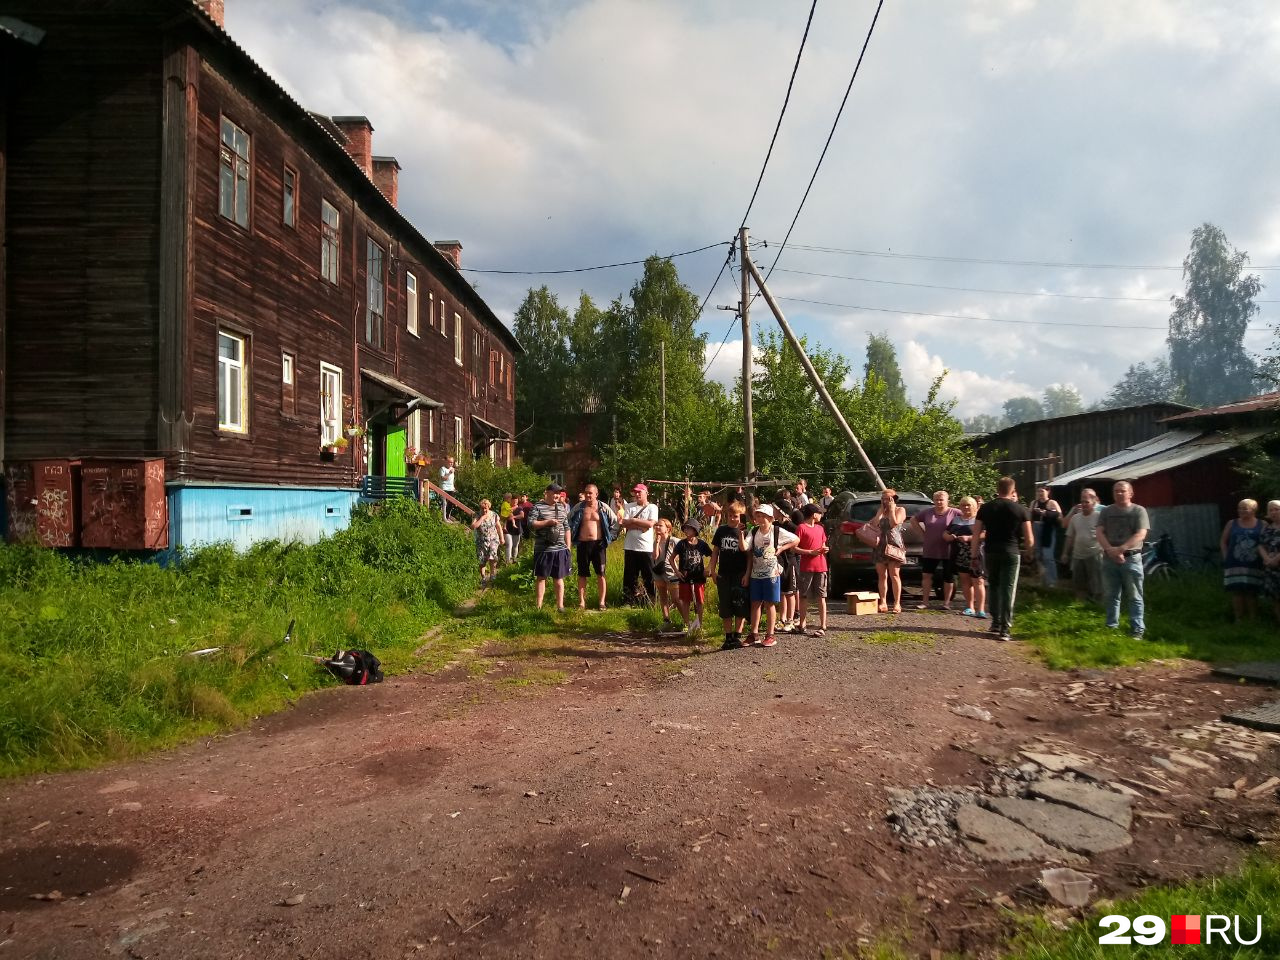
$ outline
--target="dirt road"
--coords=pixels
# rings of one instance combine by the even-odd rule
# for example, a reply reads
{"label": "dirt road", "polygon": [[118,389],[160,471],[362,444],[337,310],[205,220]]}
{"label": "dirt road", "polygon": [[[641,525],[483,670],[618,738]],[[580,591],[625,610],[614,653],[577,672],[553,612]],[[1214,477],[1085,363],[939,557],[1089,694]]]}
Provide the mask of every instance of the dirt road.
{"label": "dirt road", "polygon": [[[1041,909],[1034,883],[1044,863],[987,864],[953,843],[919,848],[904,844],[885,821],[889,787],[982,784],[1030,744],[1074,749],[1148,786],[1134,790],[1133,846],[1095,857],[1085,867],[1105,895],[1160,879],[1218,871],[1245,855],[1248,834],[1275,833],[1276,797],[1215,799],[1211,792],[1242,778],[1253,785],[1277,770],[1277,749],[1264,747],[1253,761],[1209,746],[1200,766],[1152,766],[1155,755],[1196,745],[1179,732],[1219,716],[1226,702],[1259,703],[1275,692],[1217,681],[1202,664],[1167,664],[1101,674],[1052,674],[1015,644],[996,644],[958,615],[840,618],[826,639],[786,638],[776,648],[691,656],[684,643],[651,637],[572,638],[517,659],[493,651],[486,676],[458,666],[440,675],[396,678],[378,687],[328,690],[247,730],[111,769],[10,782],[0,787],[0,957],[82,958],[391,957],[726,957],[842,955],[879,936],[906,936],[909,950],[927,957],[934,946],[978,956],[1003,941],[1002,894],[1027,910]],[[934,642],[865,643],[868,630],[890,628]],[[988,710],[991,721],[959,716],[951,706]]]}

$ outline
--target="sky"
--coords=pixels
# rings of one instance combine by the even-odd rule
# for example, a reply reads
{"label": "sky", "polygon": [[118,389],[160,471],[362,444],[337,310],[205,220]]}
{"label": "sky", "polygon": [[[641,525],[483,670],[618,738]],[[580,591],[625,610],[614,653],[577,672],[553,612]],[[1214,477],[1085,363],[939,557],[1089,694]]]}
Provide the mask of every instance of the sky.
{"label": "sky", "polygon": [[[787,111],[748,225],[757,264],[778,264],[768,284],[797,332],[862,368],[868,335],[883,332],[894,342],[910,395],[921,400],[937,375],[960,417],[997,413],[1008,396],[1040,394],[1049,384],[1071,384],[1089,403],[1103,396],[1131,364],[1160,356],[1192,229],[1206,221],[1220,226],[1265,282],[1260,299],[1280,298],[1280,127],[1272,119],[1280,90],[1280,5],[1266,0],[964,0],[886,0],[855,84],[788,246],[777,256],[838,110],[875,9],[874,0],[819,0]],[[428,238],[461,240],[464,269],[556,270],[643,259],[725,242],[737,232],[765,157],[811,6],[804,0],[226,0],[226,28],[302,105],[325,114],[365,114],[374,125],[374,153],[399,158],[399,206]],[[736,269],[711,288],[726,254],[724,246],[675,259],[684,282],[708,304],[697,328],[708,336],[709,375],[729,384],[741,365],[742,339],[732,312],[715,309],[738,301]],[[528,289],[545,283],[571,309],[581,291],[606,304],[631,289],[640,267],[552,276],[465,275],[508,324]],[[1264,301],[1245,341],[1251,351],[1270,350],[1278,304]],[[755,330],[777,326],[759,299],[751,311]]]}

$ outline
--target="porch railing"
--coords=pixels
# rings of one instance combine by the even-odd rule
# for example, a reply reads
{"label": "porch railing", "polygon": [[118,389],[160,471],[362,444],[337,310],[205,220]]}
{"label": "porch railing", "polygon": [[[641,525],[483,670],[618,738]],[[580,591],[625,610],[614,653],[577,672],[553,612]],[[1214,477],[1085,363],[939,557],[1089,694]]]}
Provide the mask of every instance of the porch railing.
{"label": "porch railing", "polygon": [[419,500],[419,480],[411,477],[394,477],[367,475],[362,477],[361,488],[361,498],[367,500],[385,500],[403,497],[415,500]]}

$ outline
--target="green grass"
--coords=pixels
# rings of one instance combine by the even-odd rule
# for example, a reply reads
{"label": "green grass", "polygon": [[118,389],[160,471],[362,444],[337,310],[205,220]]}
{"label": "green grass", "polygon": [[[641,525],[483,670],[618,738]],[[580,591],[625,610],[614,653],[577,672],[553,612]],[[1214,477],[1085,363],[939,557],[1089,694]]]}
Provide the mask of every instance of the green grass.
{"label": "green grass", "polygon": [[[1014,625],[1014,637],[1029,643],[1052,669],[1129,665],[1153,659],[1189,658],[1212,662],[1270,659],[1280,659],[1280,632],[1264,611],[1258,623],[1232,624],[1230,602],[1216,575],[1206,574],[1188,574],[1166,580],[1147,580],[1145,587],[1146,638],[1139,640],[1129,637],[1126,632],[1106,629],[1102,607],[1076,601],[1068,590],[1021,589]],[[1121,626],[1127,628],[1127,610],[1122,609]]]}
{"label": "green grass", "polygon": [[866,643],[887,645],[900,644],[919,644],[930,645],[934,643],[934,637],[928,633],[901,631],[878,631],[862,635],[859,639]]}
{"label": "green grass", "polygon": [[[1257,856],[1230,874],[1173,887],[1154,887],[1121,901],[1096,906],[1089,918],[1064,931],[1055,929],[1039,918],[1030,921],[1010,946],[1006,960],[1114,960],[1118,958],[1167,955],[1193,960],[1216,958],[1235,960],[1274,960],[1280,956],[1280,861]],[[1248,940],[1256,936],[1256,917],[1262,917],[1263,937],[1253,946],[1210,944],[1172,946],[1168,937],[1158,945],[1099,945],[1096,940],[1104,932],[1097,922],[1105,915],[1122,915],[1132,919],[1142,915],[1160,916],[1168,928],[1170,916],[1177,914],[1201,915],[1212,914],[1241,917],[1241,935]]]}
{"label": "green grass", "polygon": [[[354,515],[349,528],[314,546],[263,543],[240,555],[224,544],[193,552],[171,567],[139,562],[82,563],[45,549],[0,545],[0,675],[0,776],[81,767],[154,749],[234,727],[254,717],[283,708],[309,690],[336,683],[304,655],[350,648],[369,648],[391,673],[408,667],[424,629],[445,619],[478,581],[470,531],[432,519],[416,505],[408,502]],[[280,643],[289,622],[297,619],[292,643]],[[193,657],[187,654],[208,646],[222,648],[212,655]]]}

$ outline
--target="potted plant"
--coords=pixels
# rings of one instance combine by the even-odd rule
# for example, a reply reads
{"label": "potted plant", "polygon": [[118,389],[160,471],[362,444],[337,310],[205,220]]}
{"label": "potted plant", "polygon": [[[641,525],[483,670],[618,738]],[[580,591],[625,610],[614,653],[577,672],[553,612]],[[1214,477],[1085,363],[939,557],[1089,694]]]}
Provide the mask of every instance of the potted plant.
{"label": "potted plant", "polygon": [[321,446],[321,453],[329,458],[339,453],[345,452],[349,445],[349,440],[345,437],[339,436],[331,442]]}
{"label": "potted plant", "polygon": [[358,424],[354,424],[346,426],[346,434],[352,438],[357,438],[364,437],[367,431],[364,427]]}

